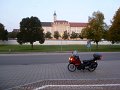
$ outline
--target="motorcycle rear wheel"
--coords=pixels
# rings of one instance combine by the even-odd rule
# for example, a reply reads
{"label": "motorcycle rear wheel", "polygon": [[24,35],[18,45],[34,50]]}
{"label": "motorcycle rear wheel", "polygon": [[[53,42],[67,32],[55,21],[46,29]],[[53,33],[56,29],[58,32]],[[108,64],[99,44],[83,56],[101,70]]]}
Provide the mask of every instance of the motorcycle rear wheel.
{"label": "motorcycle rear wheel", "polygon": [[70,72],[74,72],[76,70],[76,66],[75,65],[70,63],[69,65],[68,63],[68,69]]}
{"label": "motorcycle rear wheel", "polygon": [[98,64],[97,63],[93,63],[93,64],[89,66],[88,70],[91,72],[92,72],[96,69]]}
{"label": "motorcycle rear wheel", "polygon": [[88,68],[89,71],[92,72],[97,68]]}

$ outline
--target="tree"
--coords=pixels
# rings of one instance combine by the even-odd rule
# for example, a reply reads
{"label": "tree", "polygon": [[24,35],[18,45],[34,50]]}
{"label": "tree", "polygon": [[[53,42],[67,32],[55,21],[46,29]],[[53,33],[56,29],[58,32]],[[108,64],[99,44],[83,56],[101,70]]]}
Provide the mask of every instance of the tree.
{"label": "tree", "polygon": [[72,39],[74,39],[78,37],[78,34],[74,32],[73,31],[70,37]]}
{"label": "tree", "polygon": [[62,37],[64,40],[69,38],[69,33],[66,31],[64,31],[64,33]]}
{"label": "tree", "polygon": [[8,38],[12,38],[13,39],[17,38],[17,36],[18,32],[15,32],[13,31],[8,33]]}
{"label": "tree", "polygon": [[103,39],[108,40],[109,40],[109,34],[108,36],[109,29],[110,27],[106,24],[105,23],[103,34]]}
{"label": "tree", "polygon": [[51,34],[52,33],[48,31],[45,35],[45,38],[51,39],[52,38]]}
{"label": "tree", "polygon": [[21,44],[29,42],[31,44],[32,50],[33,48],[33,43],[37,41],[39,41],[40,44],[44,43],[45,39],[45,36],[43,32],[42,26],[40,20],[36,17],[35,17],[31,16],[33,17],[28,18],[30,17],[25,18],[24,17],[20,23],[20,31],[17,36],[17,41],[20,45]]}
{"label": "tree", "polygon": [[80,34],[82,33],[78,33],[78,38],[83,39],[82,35]]}
{"label": "tree", "polygon": [[1,22],[0,24],[0,40],[4,41],[5,39],[7,42],[8,38],[8,31],[4,29],[4,26]]}
{"label": "tree", "polygon": [[109,41],[113,42],[111,43],[116,43],[120,42],[120,7],[116,12],[116,13],[113,18],[111,27],[110,28],[108,32],[109,37]]}
{"label": "tree", "polygon": [[86,28],[83,28],[81,32],[81,37],[83,38],[87,38],[87,30],[88,32],[87,28],[88,30],[87,26]]}
{"label": "tree", "polygon": [[54,38],[59,39],[60,35],[58,31],[55,31],[54,34]]}
{"label": "tree", "polygon": [[[88,23],[87,27],[82,30],[82,36],[85,36],[83,37],[91,40],[95,42],[98,48],[98,42],[101,41],[102,37],[103,39],[104,25],[105,27],[104,19],[104,15],[99,11],[95,12],[92,14],[92,17],[89,17]],[[84,34],[86,35],[83,35]]]}

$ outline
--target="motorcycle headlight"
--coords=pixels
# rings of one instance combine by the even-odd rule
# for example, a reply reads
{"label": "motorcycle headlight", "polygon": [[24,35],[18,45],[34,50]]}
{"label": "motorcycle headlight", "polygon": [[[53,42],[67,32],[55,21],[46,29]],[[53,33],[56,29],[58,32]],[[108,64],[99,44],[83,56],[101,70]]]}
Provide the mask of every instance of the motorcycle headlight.
{"label": "motorcycle headlight", "polygon": [[70,57],[69,60],[72,61],[74,59]]}
{"label": "motorcycle headlight", "polygon": [[69,61],[71,59],[69,56]]}

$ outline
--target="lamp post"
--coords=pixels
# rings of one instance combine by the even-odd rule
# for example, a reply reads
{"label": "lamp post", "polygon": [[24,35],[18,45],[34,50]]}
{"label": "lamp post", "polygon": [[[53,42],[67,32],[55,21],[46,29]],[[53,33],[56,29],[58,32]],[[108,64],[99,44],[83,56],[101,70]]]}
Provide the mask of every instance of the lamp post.
{"label": "lamp post", "polygon": [[61,53],[62,51],[62,36],[63,34],[61,32]]}

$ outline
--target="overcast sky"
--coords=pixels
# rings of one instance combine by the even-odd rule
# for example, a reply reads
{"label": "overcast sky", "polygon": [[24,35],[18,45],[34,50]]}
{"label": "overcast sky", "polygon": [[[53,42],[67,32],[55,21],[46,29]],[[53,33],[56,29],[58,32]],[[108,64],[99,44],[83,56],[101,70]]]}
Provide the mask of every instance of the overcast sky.
{"label": "overcast sky", "polygon": [[56,11],[57,17],[57,19],[62,20],[66,20],[70,22],[88,22],[88,16],[92,16],[92,13],[95,11],[99,11],[103,13],[105,17],[105,22],[108,24],[110,24],[110,20],[112,20],[113,16],[120,6],[120,0],[0,0],[0,23],[4,24],[6,30],[11,31],[14,29],[15,29],[19,28],[19,24],[23,17],[24,18],[34,16],[38,17],[42,23],[46,21],[51,22],[53,21],[53,15],[54,11]]}

